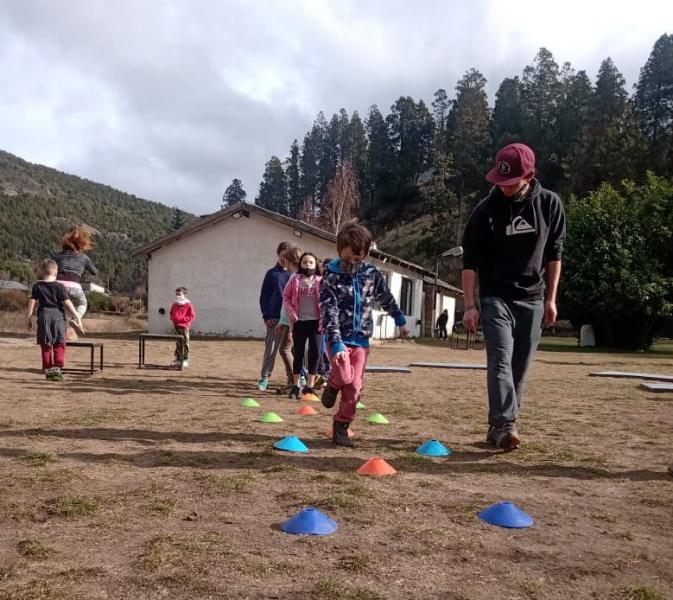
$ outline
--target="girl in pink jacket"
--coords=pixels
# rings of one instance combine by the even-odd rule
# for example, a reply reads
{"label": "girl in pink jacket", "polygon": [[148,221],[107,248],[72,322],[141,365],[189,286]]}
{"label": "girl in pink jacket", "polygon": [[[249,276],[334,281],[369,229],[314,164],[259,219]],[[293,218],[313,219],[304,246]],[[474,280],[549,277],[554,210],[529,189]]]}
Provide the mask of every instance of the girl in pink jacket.
{"label": "girl in pink jacket", "polygon": [[[317,372],[320,356],[321,334],[319,301],[320,291],[321,272],[316,256],[309,252],[305,252],[300,259],[298,272],[289,279],[283,294],[283,304],[292,330],[293,344],[293,384],[288,397],[294,399],[299,399],[300,395],[316,393],[313,387]],[[299,386],[300,375],[307,341],[309,346],[308,357],[308,369],[307,384],[301,392]]]}

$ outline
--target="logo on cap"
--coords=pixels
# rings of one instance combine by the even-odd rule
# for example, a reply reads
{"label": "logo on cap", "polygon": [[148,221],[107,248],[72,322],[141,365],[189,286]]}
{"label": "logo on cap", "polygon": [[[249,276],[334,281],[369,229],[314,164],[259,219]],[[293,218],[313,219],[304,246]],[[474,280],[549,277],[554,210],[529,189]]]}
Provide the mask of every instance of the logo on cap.
{"label": "logo on cap", "polygon": [[501,175],[505,175],[510,174],[511,170],[511,166],[510,166],[509,162],[505,161],[506,160],[502,160],[498,162],[497,166],[497,170]]}

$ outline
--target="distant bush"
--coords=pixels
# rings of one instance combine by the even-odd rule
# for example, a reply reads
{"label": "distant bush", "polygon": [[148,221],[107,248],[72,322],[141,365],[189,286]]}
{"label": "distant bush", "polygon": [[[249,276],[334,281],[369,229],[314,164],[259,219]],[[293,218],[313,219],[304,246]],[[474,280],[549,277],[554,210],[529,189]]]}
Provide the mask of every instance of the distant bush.
{"label": "distant bush", "polygon": [[110,297],[110,302],[111,308],[114,312],[127,313],[131,312],[131,300],[126,296],[115,294]]}
{"label": "distant bush", "polygon": [[0,311],[17,312],[24,310],[28,306],[29,297],[28,293],[24,291],[16,289],[8,289],[4,290],[0,290]]}
{"label": "distant bush", "polygon": [[112,310],[112,300],[110,296],[99,292],[91,292],[87,294],[88,306],[88,312],[93,313],[103,312]]}

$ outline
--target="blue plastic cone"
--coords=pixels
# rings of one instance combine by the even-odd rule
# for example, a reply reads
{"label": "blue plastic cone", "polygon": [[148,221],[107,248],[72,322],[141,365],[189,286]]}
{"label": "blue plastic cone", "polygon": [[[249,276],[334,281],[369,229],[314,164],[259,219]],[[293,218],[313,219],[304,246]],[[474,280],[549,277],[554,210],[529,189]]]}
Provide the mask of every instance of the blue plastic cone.
{"label": "blue plastic cone", "polygon": [[281,525],[281,530],[289,534],[300,535],[314,535],[321,536],[328,535],[334,532],[338,529],[338,525],[330,518],[315,508],[310,507],[301,511]]}
{"label": "blue plastic cone", "polygon": [[417,453],[424,456],[436,457],[447,456],[452,453],[451,449],[447,448],[440,442],[436,440],[432,439],[424,443],[416,449]]}
{"label": "blue plastic cone", "polygon": [[305,453],[309,451],[308,447],[303,443],[300,439],[293,435],[284,438],[274,443],[274,448],[285,451],[292,452],[296,452]]}
{"label": "blue plastic cone", "polygon": [[478,513],[479,518],[488,523],[494,525],[507,528],[525,528],[530,527],[533,523],[533,519],[526,513],[514,504],[509,502],[500,502],[490,506]]}

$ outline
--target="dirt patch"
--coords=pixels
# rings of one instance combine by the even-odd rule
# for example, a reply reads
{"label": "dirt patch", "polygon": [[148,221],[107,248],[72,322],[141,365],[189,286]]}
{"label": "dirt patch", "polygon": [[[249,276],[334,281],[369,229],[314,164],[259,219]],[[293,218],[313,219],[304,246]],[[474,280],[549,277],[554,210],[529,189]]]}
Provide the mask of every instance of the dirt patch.
{"label": "dirt patch", "polygon": [[[485,445],[486,392],[484,372],[417,369],[411,374],[367,374],[362,400],[366,405],[354,424],[358,449],[335,449],[325,435],[332,412],[314,404],[319,416],[296,416],[297,403],[255,387],[262,350],[261,342],[194,341],[190,367],[183,372],[137,369],[137,342],[105,339],[106,370],[93,376],[70,375],[64,383],[48,383],[39,372],[39,353],[32,339],[0,339],[3,368],[0,377],[0,465],[3,475],[0,503],[0,599],[308,598],[347,599],[414,598],[480,599],[498,597],[529,599],[608,598],[670,598],[673,587],[673,482],[665,473],[673,457],[673,398],[642,392],[635,381],[590,378],[587,373],[599,369],[641,370],[673,373],[673,358],[540,352],[531,370],[520,427],[525,443],[519,452],[501,455]],[[483,352],[450,350],[411,343],[387,343],[372,350],[371,365],[402,365],[417,361],[482,362]],[[284,535],[278,525],[305,506],[317,506],[340,524],[337,533],[324,539]],[[514,501],[535,518],[529,530],[503,530],[481,523],[475,513],[500,499]],[[366,459],[381,455],[399,471],[395,477],[370,480],[354,473]],[[414,454],[415,447],[433,437],[454,449],[447,459],[426,459]],[[293,433],[312,449],[307,455],[287,455],[272,449],[273,442]],[[171,344],[148,345],[151,362],[171,362]],[[256,420],[266,410],[278,412],[286,421],[269,426]],[[391,422],[385,426],[368,425],[366,415],[381,411]],[[261,403],[261,409],[242,408],[239,401],[251,395]],[[68,358],[83,364],[87,357],[74,349]]]}

